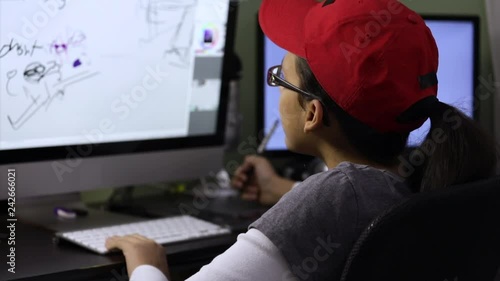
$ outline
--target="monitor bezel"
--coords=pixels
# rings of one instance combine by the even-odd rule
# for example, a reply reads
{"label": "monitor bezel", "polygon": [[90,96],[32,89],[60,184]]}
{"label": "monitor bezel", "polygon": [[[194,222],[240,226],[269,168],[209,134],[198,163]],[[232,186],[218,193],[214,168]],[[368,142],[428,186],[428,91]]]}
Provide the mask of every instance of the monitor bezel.
{"label": "monitor bezel", "polygon": [[[420,14],[424,20],[449,21],[462,21],[471,22],[474,27],[474,37],[473,41],[474,46],[473,79],[473,119],[477,121],[480,115],[480,110],[477,93],[480,62],[480,20],[479,16],[471,15],[451,15],[429,14]],[[265,36],[258,23],[257,32],[257,41],[258,63],[257,72],[258,82],[260,86],[259,94],[257,96],[257,132],[264,132],[265,125],[264,122],[264,106],[266,82],[263,74],[267,71],[265,68],[265,54],[264,52]],[[281,158],[296,155],[295,153],[289,150],[265,150],[265,154],[270,157]],[[412,149],[416,147],[408,146],[408,149]]]}
{"label": "monitor bezel", "polygon": [[148,152],[178,150],[202,147],[219,147],[224,145],[225,137],[226,117],[229,93],[229,87],[231,76],[231,61],[234,50],[238,10],[238,5],[234,5],[232,0],[228,0],[229,6],[226,36],[226,43],[223,62],[222,73],[222,79],[219,109],[217,118],[216,133],[211,135],[206,135],[178,138],[137,141],[101,143],[91,144],[90,153],[77,153],[86,147],[90,144],[72,145],[27,149],[0,150],[0,165],[25,163],[38,162],[50,160],[65,159],[70,155],[74,156],[76,151],[78,158],[88,158],[106,156],[135,154]]}

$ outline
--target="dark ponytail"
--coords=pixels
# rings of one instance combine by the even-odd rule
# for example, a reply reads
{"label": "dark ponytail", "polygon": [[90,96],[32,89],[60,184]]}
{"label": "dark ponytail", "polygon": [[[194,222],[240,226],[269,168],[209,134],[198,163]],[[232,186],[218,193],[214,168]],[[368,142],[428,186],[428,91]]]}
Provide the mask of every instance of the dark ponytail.
{"label": "dark ponytail", "polygon": [[498,149],[493,138],[489,135],[472,120],[466,116],[459,110],[447,104],[439,102],[431,117],[431,128],[422,145],[411,152],[407,160],[415,166],[415,172],[409,178],[412,186],[421,191],[425,191],[478,180],[493,176],[496,172],[498,161]]}

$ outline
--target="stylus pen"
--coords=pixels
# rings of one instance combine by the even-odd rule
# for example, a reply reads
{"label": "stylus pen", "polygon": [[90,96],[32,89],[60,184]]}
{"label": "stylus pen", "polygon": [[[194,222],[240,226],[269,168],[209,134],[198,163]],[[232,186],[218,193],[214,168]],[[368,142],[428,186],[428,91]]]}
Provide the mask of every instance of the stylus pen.
{"label": "stylus pen", "polygon": [[[271,129],[265,136],[260,144],[257,149],[257,155],[262,155],[269,141],[273,135],[277,128],[279,124],[279,119],[276,119]],[[254,167],[252,166],[247,170],[246,174],[250,177],[253,175],[254,171]]]}
{"label": "stylus pen", "polygon": [[265,135],[265,136],[261,143],[258,147],[257,150],[257,154],[259,155],[263,154],[264,151],[266,147],[272,136],[276,130],[279,124],[279,119],[276,119],[273,125],[267,135]]}

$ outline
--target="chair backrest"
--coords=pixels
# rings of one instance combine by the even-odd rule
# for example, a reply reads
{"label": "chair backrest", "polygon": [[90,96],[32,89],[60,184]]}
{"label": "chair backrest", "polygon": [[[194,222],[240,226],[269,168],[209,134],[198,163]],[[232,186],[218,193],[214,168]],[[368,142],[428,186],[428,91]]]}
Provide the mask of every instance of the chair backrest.
{"label": "chair backrest", "polygon": [[448,189],[418,194],[392,208],[375,219],[362,234],[354,246],[347,260],[342,276],[341,281],[365,281],[369,280],[398,281],[493,281],[500,264],[500,176],[486,180],[457,186]]}

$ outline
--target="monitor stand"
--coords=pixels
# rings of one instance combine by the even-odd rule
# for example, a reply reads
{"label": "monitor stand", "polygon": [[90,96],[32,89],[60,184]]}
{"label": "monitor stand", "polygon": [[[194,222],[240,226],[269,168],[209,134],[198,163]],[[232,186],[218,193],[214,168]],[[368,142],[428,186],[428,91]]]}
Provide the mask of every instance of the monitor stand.
{"label": "monitor stand", "polygon": [[[70,194],[18,199],[16,206],[16,217],[20,222],[35,225],[55,232],[68,231],[72,231],[118,224],[135,222],[144,220],[144,218],[114,213],[104,210],[88,207],[81,199],[80,193],[74,193]],[[86,210],[87,215],[77,217],[73,219],[63,218],[56,215],[54,209],[60,207],[70,209]]]}

